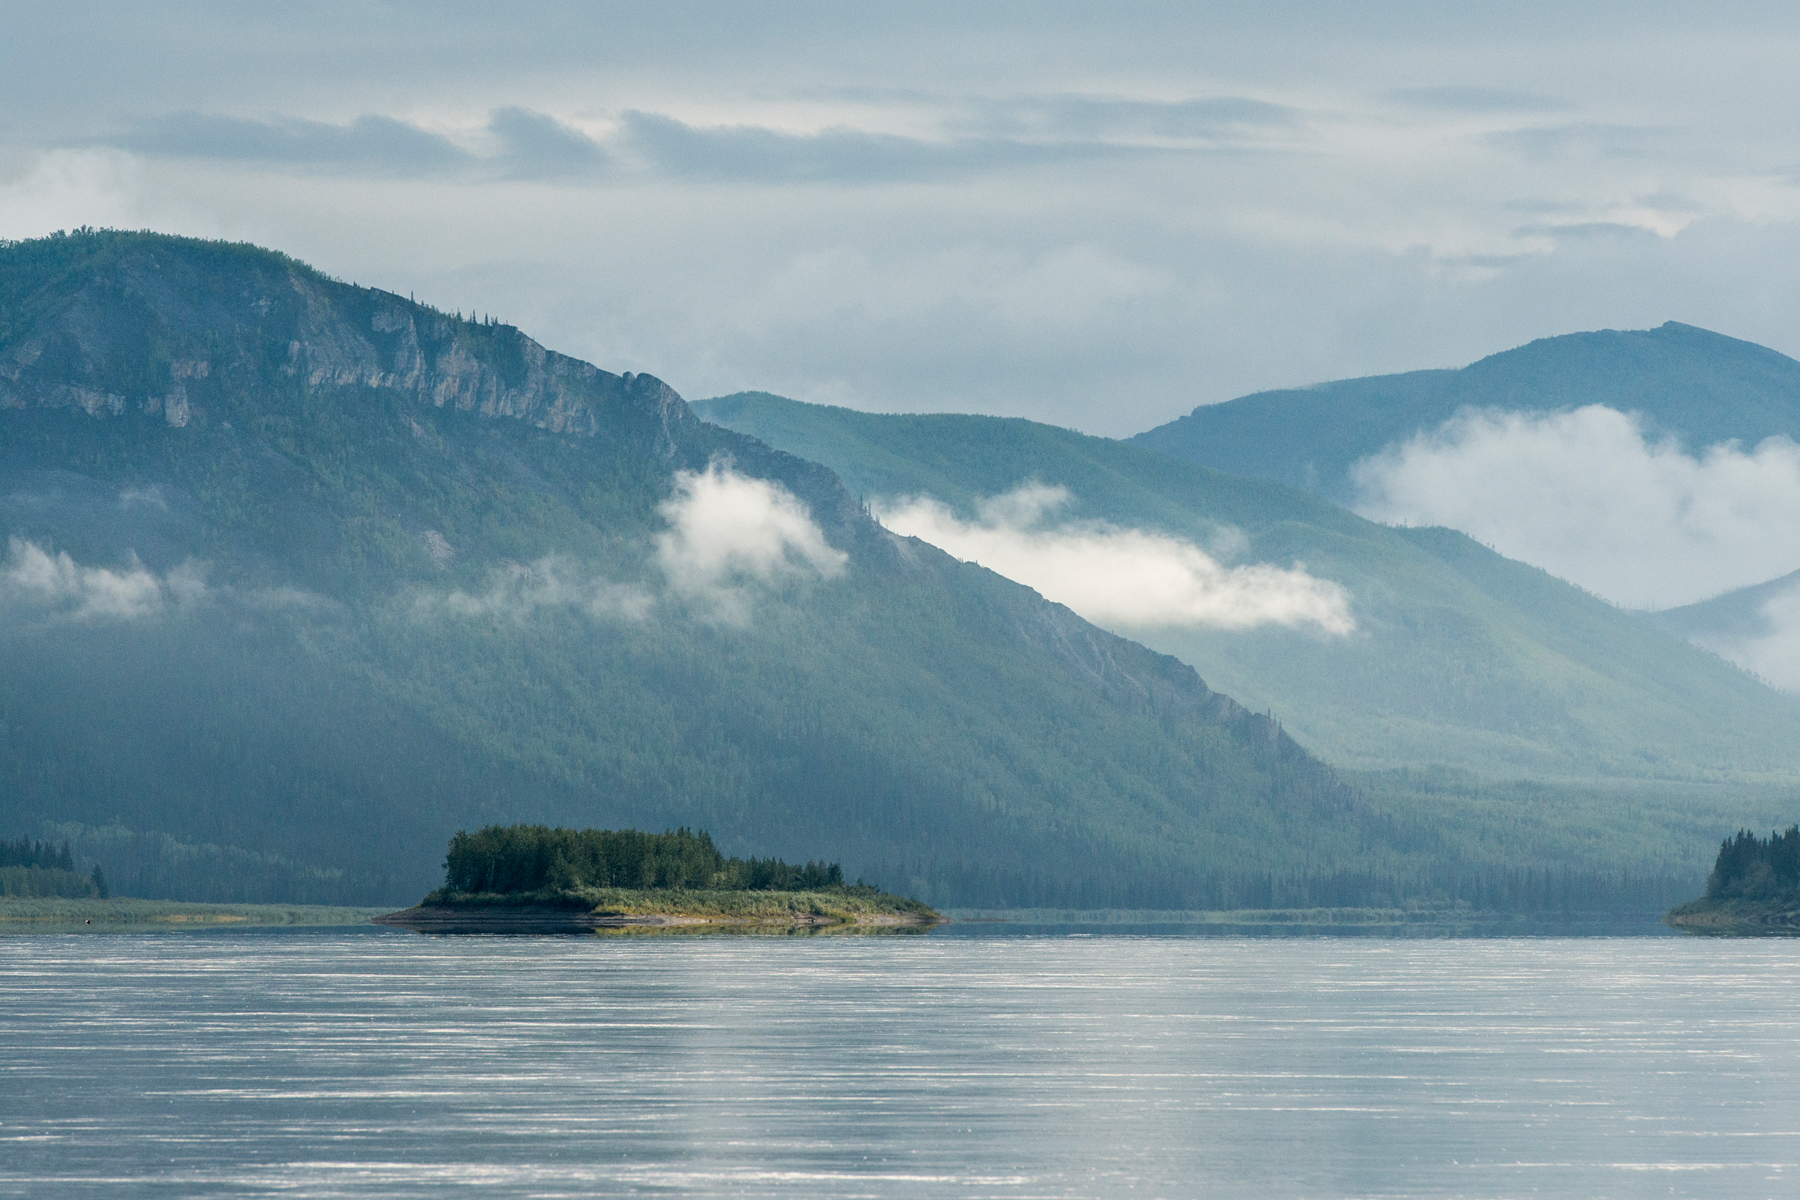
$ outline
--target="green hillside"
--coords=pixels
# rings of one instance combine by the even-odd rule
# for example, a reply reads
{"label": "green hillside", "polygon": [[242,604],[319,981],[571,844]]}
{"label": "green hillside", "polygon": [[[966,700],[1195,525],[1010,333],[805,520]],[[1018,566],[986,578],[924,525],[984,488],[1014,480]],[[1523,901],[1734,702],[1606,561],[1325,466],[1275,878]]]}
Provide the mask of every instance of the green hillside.
{"label": "green hillside", "polygon": [[[1189,907],[1361,902],[1518,880],[1531,861],[1419,840],[1370,806],[1275,725],[1206,687],[1187,665],[1102,631],[1012,582],[880,529],[830,470],[698,419],[655,377],[611,374],[545,350],[519,332],[332,280],[268,250],[142,234],[86,233],[0,247],[0,821],[6,834],[70,840],[80,863],[100,862],[116,893],[214,901],[408,902],[435,883],[451,832],[496,823],[706,829],[727,854],[841,860],[846,874],[938,904]],[[1560,870],[1618,879],[1617,855],[1602,845],[1555,857]],[[727,499],[702,510],[703,484]]]}
{"label": "green hillside", "polygon": [[[1021,420],[968,416],[867,414],[752,393],[695,403],[701,416],[833,467],[852,489],[873,497],[929,493],[970,518],[977,500],[1033,480],[1069,489],[1069,519],[1149,529],[1215,545],[1221,525],[1243,533],[1236,562],[1303,563],[1309,572],[1347,587],[1358,629],[1347,637],[1267,626],[1249,631],[1130,629],[1130,636],[1194,665],[1206,680],[1256,709],[1271,711],[1298,740],[1338,767],[1359,771],[1364,788],[1456,823],[1468,838],[1505,838],[1529,825],[1544,839],[1604,827],[1610,837],[1670,846],[1739,823],[1773,820],[1800,783],[1800,706],[1724,662],[1540,570],[1507,560],[1452,530],[1381,527],[1296,488],[1223,474],[1132,445]],[[1712,843],[1694,841],[1693,853],[1704,858]]]}
{"label": "green hillside", "polygon": [[1763,347],[1671,321],[1654,330],[1589,332],[1542,339],[1461,368],[1338,381],[1307,388],[1265,392],[1195,409],[1191,414],[1135,436],[1132,442],[1184,460],[1246,476],[1276,480],[1339,500],[1351,499],[1350,465],[1418,432],[1435,429],[1464,408],[1544,413],[1596,404],[1645,415],[1648,433],[1678,437],[1690,450],[1734,439],[1750,447],[1770,436],[1800,434],[1800,362]]}

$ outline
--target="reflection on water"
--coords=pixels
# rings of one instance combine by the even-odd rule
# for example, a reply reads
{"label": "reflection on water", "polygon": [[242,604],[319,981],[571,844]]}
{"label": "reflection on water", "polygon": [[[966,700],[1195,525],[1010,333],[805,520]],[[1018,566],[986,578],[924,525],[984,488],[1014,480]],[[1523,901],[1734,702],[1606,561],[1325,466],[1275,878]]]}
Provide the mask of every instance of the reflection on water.
{"label": "reflection on water", "polygon": [[1800,944],[1667,938],[1444,940],[997,935],[964,925],[923,937],[731,937],[429,938],[385,930],[8,938],[0,946],[0,1193],[12,1195],[481,1195],[1230,1196],[1793,1195],[1800,1161]]}

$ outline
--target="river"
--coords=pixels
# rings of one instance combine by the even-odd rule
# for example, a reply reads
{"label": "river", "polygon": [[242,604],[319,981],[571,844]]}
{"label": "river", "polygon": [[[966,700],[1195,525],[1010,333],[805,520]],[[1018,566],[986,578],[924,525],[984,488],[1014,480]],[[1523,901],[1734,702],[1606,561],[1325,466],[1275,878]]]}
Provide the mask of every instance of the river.
{"label": "river", "polygon": [[1668,938],[1370,938],[1015,935],[965,926],[924,936],[433,938],[376,929],[0,938],[0,1194],[24,1196],[592,1196],[1099,1197],[1788,1196],[1800,1194],[1800,941]]}

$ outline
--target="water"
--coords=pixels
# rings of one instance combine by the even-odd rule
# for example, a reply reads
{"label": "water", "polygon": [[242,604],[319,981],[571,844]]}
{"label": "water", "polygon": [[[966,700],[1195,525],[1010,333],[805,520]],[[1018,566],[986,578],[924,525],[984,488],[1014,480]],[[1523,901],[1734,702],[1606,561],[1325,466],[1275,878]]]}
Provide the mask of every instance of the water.
{"label": "water", "polygon": [[386,930],[0,938],[0,1194],[38,1197],[127,1195],[554,1196],[622,1195],[951,1197],[1786,1196],[1800,1193],[1800,942],[1614,938],[1418,940],[968,936],[949,937],[425,938]]}

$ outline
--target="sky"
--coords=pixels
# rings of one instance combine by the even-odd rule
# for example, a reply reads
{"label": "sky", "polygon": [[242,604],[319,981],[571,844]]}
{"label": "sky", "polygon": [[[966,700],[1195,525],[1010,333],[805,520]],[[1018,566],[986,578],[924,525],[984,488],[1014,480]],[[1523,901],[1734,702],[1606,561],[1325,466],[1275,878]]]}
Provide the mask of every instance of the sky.
{"label": "sky", "polygon": [[750,389],[880,411],[963,411],[1020,415],[1119,437],[1252,390],[1470,361],[1543,335],[1684,321],[1800,355],[1800,152],[1791,120],[1800,100],[1800,25],[1786,5],[1562,4],[911,4],[383,4],[10,6],[0,18],[0,238],[91,224],[247,240],[284,250],[336,276],[514,323],[545,344],[615,371],[650,371],[692,399]]}

